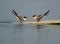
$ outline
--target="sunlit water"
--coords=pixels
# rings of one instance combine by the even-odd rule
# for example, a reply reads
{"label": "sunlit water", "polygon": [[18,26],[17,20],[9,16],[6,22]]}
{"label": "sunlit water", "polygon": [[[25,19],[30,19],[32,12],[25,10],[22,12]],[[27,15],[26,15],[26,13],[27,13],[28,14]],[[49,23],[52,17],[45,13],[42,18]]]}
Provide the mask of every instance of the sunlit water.
{"label": "sunlit water", "polygon": [[6,23],[0,23],[0,44],[60,44],[60,25],[43,25],[39,26],[31,25],[20,25],[16,23],[8,23],[4,22]]}

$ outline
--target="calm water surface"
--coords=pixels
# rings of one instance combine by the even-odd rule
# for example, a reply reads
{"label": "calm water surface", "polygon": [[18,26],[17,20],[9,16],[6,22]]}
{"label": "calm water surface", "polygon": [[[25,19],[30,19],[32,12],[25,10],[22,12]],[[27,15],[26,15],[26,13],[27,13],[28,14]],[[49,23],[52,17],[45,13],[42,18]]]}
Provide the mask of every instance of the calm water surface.
{"label": "calm water surface", "polygon": [[17,15],[27,16],[29,19],[32,15],[33,17],[33,13],[37,15],[40,14],[38,15],[43,14],[48,10],[50,10],[49,14],[41,20],[51,20],[60,19],[60,0],[0,0],[0,44],[60,44],[60,25],[44,25],[40,26],[30,25],[19,25],[16,23],[14,22],[17,21],[18,21],[15,16],[11,13],[12,8],[13,9],[19,14]]}
{"label": "calm water surface", "polygon": [[15,23],[0,23],[0,44],[60,44],[60,25],[44,25],[40,26],[30,25],[19,25]]}

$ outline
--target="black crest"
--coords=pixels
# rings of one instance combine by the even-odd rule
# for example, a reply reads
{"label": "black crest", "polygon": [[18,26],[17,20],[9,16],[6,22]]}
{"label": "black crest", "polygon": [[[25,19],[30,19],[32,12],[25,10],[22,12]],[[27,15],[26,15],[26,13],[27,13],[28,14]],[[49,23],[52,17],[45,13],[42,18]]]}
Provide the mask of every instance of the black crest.
{"label": "black crest", "polygon": [[24,18],[27,18],[25,15]]}

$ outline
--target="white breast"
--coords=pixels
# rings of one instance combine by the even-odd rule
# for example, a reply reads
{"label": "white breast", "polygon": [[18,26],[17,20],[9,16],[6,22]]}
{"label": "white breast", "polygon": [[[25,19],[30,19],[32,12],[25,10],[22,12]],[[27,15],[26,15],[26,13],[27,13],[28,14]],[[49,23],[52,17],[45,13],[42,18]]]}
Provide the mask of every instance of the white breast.
{"label": "white breast", "polygon": [[36,20],[36,17],[33,17],[34,20]]}
{"label": "white breast", "polygon": [[22,19],[26,20],[28,19],[24,18]]}

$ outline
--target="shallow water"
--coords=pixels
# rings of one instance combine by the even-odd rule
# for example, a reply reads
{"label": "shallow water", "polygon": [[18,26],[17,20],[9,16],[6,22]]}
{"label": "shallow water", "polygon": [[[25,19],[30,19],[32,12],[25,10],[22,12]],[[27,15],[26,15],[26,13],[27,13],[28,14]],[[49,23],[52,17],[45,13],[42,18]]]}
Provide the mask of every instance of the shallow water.
{"label": "shallow water", "polygon": [[0,44],[60,44],[60,25],[43,25],[39,26],[31,25],[21,25],[14,23],[0,23]]}

